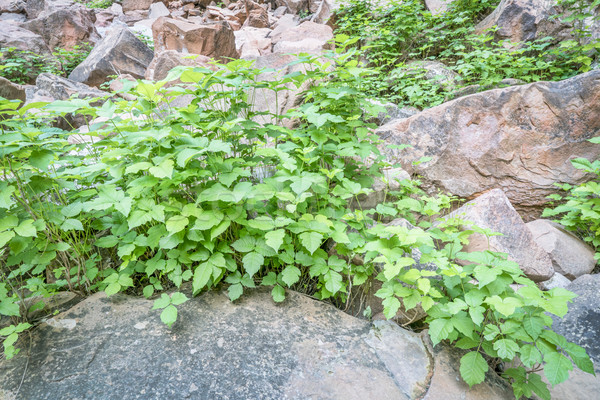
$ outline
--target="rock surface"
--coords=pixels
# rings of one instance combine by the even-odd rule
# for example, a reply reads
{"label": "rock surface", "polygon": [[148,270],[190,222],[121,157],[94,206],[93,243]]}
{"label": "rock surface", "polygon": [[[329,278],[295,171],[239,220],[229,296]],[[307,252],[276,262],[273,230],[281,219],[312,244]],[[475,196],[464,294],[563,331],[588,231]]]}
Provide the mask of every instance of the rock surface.
{"label": "rock surface", "polygon": [[155,55],[146,72],[145,78],[154,81],[158,81],[166,78],[170,70],[178,66],[182,66],[203,67],[208,68],[213,66],[209,65],[210,60],[207,56],[197,55],[193,58],[184,58],[186,55],[173,50],[167,50],[156,54]]}
{"label": "rock surface", "polygon": [[547,220],[535,220],[526,224],[532,233],[536,243],[546,251],[550,256],[555,271],[572,280],[577,278],[582,275],[591,273],[595,266],[596,262],[594,258],[595,251],[585,243],[570,232],[566,231],[562,226],[554,222]]}
{"label": "rock surface", "polygon": [[[557,192],[554,182],[577,184],[589,178],[571,165],[570,160],[579,157],[597,159],[600,155],[600,146],[591,144],[586,140],[595,136],[600,128],[600,71],[594,71],[559,82],[543,82],[492,90],[460,98],[426,110],[410,118],[391,122],[379,128],[376,132],[384,141],[382,148],[391,164],[401,163],[407,172],[422,175],[424,183],[470,200],[487,189],[502,188],[513,205],[529,221],[539,216],[549,194]],[[402,150],[391,150],[384,147],[390,144],[411,144],[413,148]],[[412,162],[426,156],[432,158],[414,167]]]}
{"label": "rock surface", "polygon": [[12,82],[0,76],[0,97],[10,100],[19,100],[24,103],[26,99],[26,93],[25,88],[21,85]]}
{"label": "rock surface", "polygon": [[500,188],[494,189],[476,198],[449,214],[446,218],[456,217],[472,223],[478,227],[488,229],[502,234],[502,236],[492,236],[488,239],[483,234],[474,234],[470,236],[468,245],[462,249],[467,252],[488,250],[507,253],[509,259],[518,263],[525,274],[531,279],[537,282],[548,280],[553,276],[554,272],[550,258],[546,252],[536,244],[532,234]]}
{"label": "rock surface", "polygon": [[428,10],[434,15],[436,15],[444,12],[447,11],[449,6],[454,0],[425,0],[425,4],[426,4]]}
{"label": "rock surface", "polygon": [[273,48],[273,53],[278,53],[317,52],[329,49],[333,49],[333,45],[329,42],[333,39],[333,30],[328,26],[308,21],[306,21],[295,27],[278,32],[274,32],[272,36]]}
{"label": "rock surface", "polygon": [[98,43],[83,62],[73,70],[69,77],[69,79],[92,86],[98,86],[106,81],[109,76],[123,74],[129,74],[137,78],[143,78],[147,68],[154,56],[154,52],[151,50],[132,33],[126,28],[119,27],[115,29],[110,30],[104,38]]}

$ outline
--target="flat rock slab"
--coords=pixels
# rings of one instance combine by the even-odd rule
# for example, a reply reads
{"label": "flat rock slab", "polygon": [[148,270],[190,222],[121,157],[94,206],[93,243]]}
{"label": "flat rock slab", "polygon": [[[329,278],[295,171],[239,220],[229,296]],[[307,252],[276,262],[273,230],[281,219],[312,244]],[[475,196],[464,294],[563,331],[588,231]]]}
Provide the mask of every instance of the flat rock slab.
{"label": "flat rock slab", "polygon": [[102,293],[94,295],[67,311],[39,326],[33,333],[31,343],[20,343],[22,350],[13,360],[0,362],[0,399],[97,399],[101,393],[101,399],[346,399],[379,399],[402,400],[422,397],[428,386],[432,370],[432,361],[421,337],[389,322],[379,322],[373,329],[370,323],[349,316],[331,306],[291,291],[283,305],[274,304],[267,291],[257,290],[232,304],[224,293],[211,292],[180,305],[178,321],[169,330],[161,321],[150,300],[119,295],[107,299]]}

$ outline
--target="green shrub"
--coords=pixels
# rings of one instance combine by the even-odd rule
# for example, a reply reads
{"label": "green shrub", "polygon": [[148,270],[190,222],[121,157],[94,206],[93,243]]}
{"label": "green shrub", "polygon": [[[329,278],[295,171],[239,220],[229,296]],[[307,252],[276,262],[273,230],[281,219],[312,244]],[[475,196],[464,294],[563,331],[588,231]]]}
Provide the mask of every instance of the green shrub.
{"label": "green shrub", "polygon": [[[3,331],[6,357],[14,356],[17,335],[26,328],[28,310],[21,310],[22,299],[66,289],[85,294],[102,290],[109,296],[122,291],[151,297],[162,321],[170,326],[177,321],[177,306],[188,299],[178,289],[188,281],[195,295],[214,287],[227,289],[232,302],[257,284],[270,287],[274,301],[282,302],[289,287],[341,305],[349,300],[349,293],[374,278],[384,283],[376,295],[383,299],[385,316],[392,318],[402,304],[407,310],[420,305],[427,311],[430,336],[434,344],[445,340],[470,351],[461,360],[461,376],[470,386],[482,382],[489,362],[512,361],[517,354],[523,364],[505,371],[518,397],[534,392],[546,400],[550,394],[535,373],[541,366],[552,385],[566,380],[573,363],[589,373],[592,365],[584,351],[551,330],[552,320],[546,313],[563,316],[573,294],[559,288],[544,293],[502,254],[460,252],[472,232],[457,229],[465,221],[451,220],[431,229],[435,220],[453,200],[446,196],[429,197],[418,188],[418,182],[402,181],[399,190],[389,193],[389,202],[369,210],[360,208],[360,195],[368,193],[383,164],[377,148],[379,141],[363,121],[379,112],[359,89],[370,72],[357,67],[356,53],[330,54],[325,61],[316,56],[298,58],[305,72],[289,74],[274,82],[258,82],[259,71],[249,61],[235,60],[217,69],[177,67],[165,81],[180,80],[184,85],[165,87],[166,82],[136,82],[131,91],[137,100],[106,100],[102,106],[92,108],[86,100],[58,101],[47,105],[35,117],[26,113],[30,105],[17,110],[16,102],[0,101],[3,114],[13,118],[1,120],[0,156],[0,245],[6,253],[0,257],[0,314],[12,317],[15,323]],[[253,111],[254,98],[309,84],[302,104],[285,115]],[[73,113],[103,120],[88,125],[96,143],[70,144],[68,137],[78,134],[53,128],[48,121]],[[419,226],[414,229],[383,225],[380,220],[403,217]],[[419,270],[410,254],[417,247],[422,254],[421,262],[435,263],[437,271]],[[172,101],[183,95],[191,95],[191,104],[176,108]],[[469,260],[472,264],[461,266],[459,260]],[[257,124],[259,117],[272,123]],[[513,282],[524,286],[514,291]]]}
{"label": "green shrub", "polygon": [[33,53],[34,52],[20,50],[13,47],[9,48],[0,48],[0,76],[1,76],[15,83],[22,84],[27,84],[34,83],[38,74],[45,72],[56,73],[59,69],[55,62],[49,60],[49,57]]}
{"label": "green shrub", "polygon": [[68,77],[71,72],[81,63],[85,60],[93,48],[93,44],[85,42],[79,45],[76,45],[70,50],[60,48],[56,48],[53,54],[58,60],[61,65],[61,71],[60,75]]}

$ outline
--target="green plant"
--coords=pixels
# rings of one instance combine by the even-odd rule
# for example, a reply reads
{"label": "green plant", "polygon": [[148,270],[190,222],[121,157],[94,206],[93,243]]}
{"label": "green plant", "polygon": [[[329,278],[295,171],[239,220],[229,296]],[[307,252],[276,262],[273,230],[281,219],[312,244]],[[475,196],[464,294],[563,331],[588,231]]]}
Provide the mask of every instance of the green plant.
{"label": "green plant", "polygon": [[84,4],[87,7],[93,9],[105,9],[111,7],[114,1],[112,0],[74,0],[78,3]]}
{"label": "green plant", "polygon": [[37,75],[44,72],[54,73],[58,70],[58,66],[46,56],[41,55],[28,51],[20,50],[12,47],[10,48],[0,48],[0,76],[1,76],[13,82],[21,84],[26,84],[33,83]]}
{"label": "green plant", "polygon": [[70,50],[60,48],[56,48],[53,54],[57,59],[61,65],[61,70],[59,75],[68,76],[79,64],[85,60],[93,48],[92,44],[85,42],[79,45],[76,45]]}
{"label": "green plant", "polygon": [[[578,158],[571,161],[574,167],[591,174],[596,175],[594,179],[576,186],[565,184],[557,184],[558,187],[568,193],[564,196],[554,195],[548,197],[560,204],[553,208],[544,209],[543,217],[558,217],[556,221],[570,230],[576,233],[592,246],[596,251],[595,257],[596,261],[600,261],[600,210],[600,160],[591,161],[584,158]],[[600,138],[597,137],[589,140],[596,144],[600,143]]]}
{"label": "green plant", "polygon": [[[326,57],[302,55],[296,61],[303,69],[270,83],[257,80],[262,71],[245,60],[233,61],[216,69],[178,67],[162,82],[137,82],[130,93],[136,100],[106,100],[102,106],[90,106],[90,101],[75,99],[47,104],[37,116],[26,113],[35,104],[17,110],[18,102],[0,101],[2,114],[0,142],[0,247],[8,250],[0,259],[4,290],[0,290],[0,313],[14,318],[12,326],[0,332],[14,348],[19,323],[28,323],[28,310],[22,308],[25,299],[67,289],[85,294],[101,290],[110,296],[122,291],[154,298],[154,308],[161,310],[161,320],[170,326],[177,320],[177,306],[188,300],[178,289],[188,281],[194,295],[215,287],[226,287],[232,302],[257,285],[269,286],[275,302],[283,301],[288,287],[337,304],[347,304],[351,292],[372,279],[381,279],[386,317],[393,317],[402,303],[407,310],[420,305],[426,310],[432,342],[445,340],[472,351],[462,358],[461,374],[469,385],[481,382],[489,363],[520,356],[523,366],[505,371],[518,397],[534,392],[546,399],[548,395],[534,373],[542,363],[551,384],[567,379],[560,368],[572,368],[571,362],[589,372],[589,359],[581,349],[552,332],[548,312],[563,316],[572,294],[561,289],[542,293],[515,265],[496,253],[461,253],[461,248],[473,231],[490,235],[483,230],[459,231],[456,219],[434,226],[435,220],[454,200],[447,196],[427,196],[414,181],[400,181],[400,189],[389,193],[388,202],[368,210],[361,207],[360,196],[369,193],[374,177],[381,177],[382,160],[377,147],[379,140],[364,121],[381,110],[368,102],[360,87],[370,72],[358,67],[355,51],[337,52]],[[256,97],[276,94],[291,87],[304,87],[303,104],[283,115],[253,109]],[[79,134],[53,128],[48,121],[74,113],[89,118],[89,135],[100,140],[75,145],[69,136]],[[410,253],[417,247],[423,255],[421,261],[435,263],[436,271],[416,269]],[[382,219],[402,217],[419,226],[414,229],[382,225]],[[187,105],[175,107],[172,101],[187,94],[193,100]],[[515,282],[524,286],[516,292],[509,286]],[[473,263],[462,267],[459,260],[468,260]],[[259,125],[258,118],[272,122]]]}

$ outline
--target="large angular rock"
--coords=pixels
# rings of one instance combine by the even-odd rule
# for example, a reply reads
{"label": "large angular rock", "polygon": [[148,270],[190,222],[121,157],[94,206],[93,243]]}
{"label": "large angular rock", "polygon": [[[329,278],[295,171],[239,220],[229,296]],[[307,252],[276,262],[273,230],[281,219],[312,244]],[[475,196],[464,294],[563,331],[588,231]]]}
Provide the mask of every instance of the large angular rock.
{"label": "large angular rock", "polygon": [[0,14],[5,13],[21,13],[25,12],[25,8],[26,4],[25,0],[0,0]]}
{"label": "large angular rock", "polygon": [[[487,91],[463,97],[426,110],[410,118],[391,122],[379,128],[376,132],[384,141],[382,148],[391,164],[400,162],[408,173],[422,175],[424,183],[464,198],[470,199],[491,188],[502,188],[512,203],[526,220],[536,219],[548,201],[547,196],[558,191],[553,183],[560,182],[578,184],[590,178],[570,164],[570,160],[579,157],[597,159],[600,155],[600,146],[591,144],[586,140],[596,136],[600,128],[600,71],[593,71],[561,82],[542,82]],[[390,144],[411,144],[413,148],[402,150],[391,150],[386,147]],[[411,164],[422,157],[431,157],[430,161],[416,165]]]}
{"label": "large angular rock", "polygon": [[28,19],[34,19],[38,17],[43,11],[50,12],[59,9],[64,8],[68,8],[72,7],[76,3],[72,0],[26,0],[25,9]]}
{"label": "large angular rock", "polygon": [[153,2],[153,0],[123,0],[121,4],[122,4],[123,13],[124,12],[126,12],[140,10],[149,10],[149,9]]}
{"label": "large angular rock", "polygon": [[582,275],[591,273],[595,266],[596,262],[594,258],[595,251],[584,242],[555,222],[547,220],[535,220],[526,224],[532,233],[536,243],[546,251],[550,256],[555,271],[572,280],[577,278]]}
{"label": "large angular rock", "polygon": [[154,42],[156,51],[170,50],[174,50],[185,53],[201,54],[211,58],[215,58],[222,61],[226,61],[230,58],[239,58],[235,44],[235,37],[233,31],[227,22],[222,21],[213,23],[202,24],[197,24],[179,20],[163,17],[159,17],[152,26]]}
{"label": "large angular rock", "polygon": [[23,24],[24,28],[36,33],[43,37],[45,41],[51,49],[62,48],[70,50],[76,45],[86,42],[95,43],[101,38],[95,28],[95,23],[96,19],[94,11],[80,4],[75,4],[70,7],[52,8],[51,7],[43,11],[34,19]]}
{"label": "large angular rock", "polygon": [[7,23],[2,23],[0,26],[0,48],[11,48],[13,47],[19,50],[31,52],[42,55],[50,56],[51,52],[44,40],[41,36],[28,30],[13,24]]}
{"label": "large angular rock", "polygon": [[495,26],[499,27],[494,36],[499,40],[508,40],[513,43],[528,41],[550,36],[558,40],[569,38],[572,33],[572,26],[561,22],[561,18],[556,18],[562,11],[555,0],[502,0],[494,11],[478,24],[475,29],[476,34],[480,34]]}
{"label": "large angular rock", "polygon": [[267,28],[262,28],[244,27],[239,30],[234,32],[236,41],[236,48],[241,58],[254,58],[272,53],[272,40],[268,37],[272,31]]}
{"label": "large angular rock", "polygon": [[420,336],[385,322],[378,322],[372,330],[369,323],[349,316],[331,306],[292,292],[281,306],[273,302],[267,290],[251,292],[236,303],[231,303],[225,293],[211,292],[179,306],[178,322],[170,329],[161,323],[158,310],[151,310],[154,301],[117,295],[108,299],[102,294],[97,294],[43,324],[34,332],[29,354],[24,350],[12,360],[0,362],[0,386],[8,397],[20,388],[19,399],[60,399],[68,392],[69,398],[89,398],[103,392],[106,399],[168,399],[185,398],[208,399],[341,399],[354,400],[375,399],[404,400],[420,398],[427,390],[432,365],[426,348]]}
{"label": "large angular rock", "polygon": [[154,52],[150,49],[125,27],[119,27],[109,31],[105,37],[96,45],[89,55],[80,65],[75,68],[69,76],[69,79],[92,86],[98,86],[103,83],[112,75],[129,74],[137,78],[143,78],[147,68],[154,56]]}
{"label": "large angular rock", "polygon": [[309,7],[309,0],[275,0],[275,4],[279,7],[284,6],[286,7],[289,13],[297,15],[302,11],[308,11]]}
{"label": "large angular rock", "polygon": [[335,22],[334,14],[340,7],[342,3],[338,0],[322,0],[319,4],[316,11],[311,18],[311,21],[321,24],[326,24],[332,26]]}
{"label": "large angular rock", "polygon": [[210,68],[213,66],[209,64],[210,60],[207,56],[198,55],[194,58],[184,58],[185,54],[180,53],[174,50],[167,50],[156,54],[149,66],[146,72],[145,78],[149,80],[156,81],[162,80],[166,78],[170,70],[178,66],[185,66]]}
{"label": "large angular rock", "polygon": [[0,97],[10,100],[19,100],[24,103],[26,99],[26,93],[25,88],[21,85],[12,82],[0,76]]}
{"label": "large angular rock", "polygon": [[480,234],[474,234],[469,238],[470,242],[463,250],[468,252],[489,250],[499,252],[507,253],[509,259],[518,263],[525,274],[531,279],[538,282],[550,279],[554,273],[551,260],[545,250],[538,246],[534,239],[532,234],[500,188],[494,189],[476,198],[449,214],[446,218],[456,217],[470,222],[475,226],[503,234],[500,236],[492,236],[488,238]]}
{"label": "large angular rock", "polygon": [[333,49],[333,44],[330,42],[333,38],[333,30],[328,26],[309,21],[306,21],[301,24],[292,28],[284,30],[281,32],[273,34],[272,41],[274,45],[273,49],[273,53],[298,53],[302,52],[313,53],[318,53],[328,49]]}
{"label": "large angular rock", "polygon": [[425,0],[425,4],[426,4],[428,10],[431,11],[432,15],[436,15],[444,12],[448,10],[449,5],[453,3],[454,0]]}

